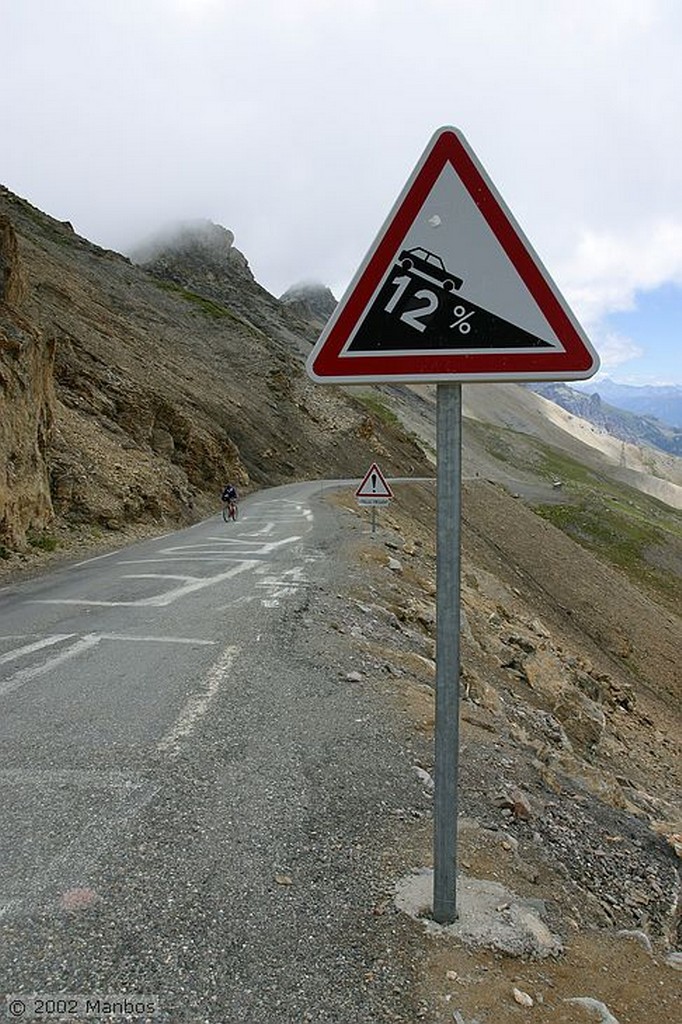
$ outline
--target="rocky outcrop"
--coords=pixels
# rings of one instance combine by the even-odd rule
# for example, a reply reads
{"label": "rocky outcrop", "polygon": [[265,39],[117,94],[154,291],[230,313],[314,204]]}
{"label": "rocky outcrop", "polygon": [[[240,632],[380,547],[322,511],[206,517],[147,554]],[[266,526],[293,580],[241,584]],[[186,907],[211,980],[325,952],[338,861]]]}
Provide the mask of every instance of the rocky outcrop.
{"label": "rocky outcrop", "polygon": [[302,283],[291,287],[282,295],[280,301],[302,317],[312,321],[321,328],[325,324],[336,308],[337,301],[329,288],[321,284],[309,283]]}
{"label": "rocky outcrop", "polygon": [[199,220],[181,223],[159,234],[136,249],[133,254],[134,261],[145,265],[161,277],[167,277],[187,286],[190,281],[195,285],[197,292],[205,294],[207,285],[224,283],[225,278],[240,278],[253,284],[254,278],[246,258],[234,245],[234,234],[230,230],[206,220]]}
{"label": "rocky outcrop", "polygon": [[16,234],[11,223],[6,217],[0,216],[0,554],[7,548],[21,549],[26,545],[27,537],[40,534],[52,519],[52,510],[46,454],[54,408],[53,379],[54,344],[21,313],[28,289],[27,279],[21,262]]}

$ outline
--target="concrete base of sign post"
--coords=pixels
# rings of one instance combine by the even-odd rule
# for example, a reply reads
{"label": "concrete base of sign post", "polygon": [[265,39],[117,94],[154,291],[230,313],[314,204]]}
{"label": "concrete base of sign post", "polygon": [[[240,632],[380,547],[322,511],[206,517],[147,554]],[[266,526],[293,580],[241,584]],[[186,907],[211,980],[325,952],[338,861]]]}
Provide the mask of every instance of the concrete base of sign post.
{"label": "concrete base of sign post", "polygon": [[441,936],[450,936],[467,945],[494,949],[512,956],[541,958],[559,955],[563,950],[560,939],[551,932],[541,917],[544,906],[542,900],[522,899],[498,883],[487,880],[479,880],[460,873],[457,880],[457,898],[458,918],[453,924],[439,925],[433,919],[433,871],[425,868],[413,872],[399,881],[396,886],[395,899],[397,908],[416,920],[422,920],[428,933]]}

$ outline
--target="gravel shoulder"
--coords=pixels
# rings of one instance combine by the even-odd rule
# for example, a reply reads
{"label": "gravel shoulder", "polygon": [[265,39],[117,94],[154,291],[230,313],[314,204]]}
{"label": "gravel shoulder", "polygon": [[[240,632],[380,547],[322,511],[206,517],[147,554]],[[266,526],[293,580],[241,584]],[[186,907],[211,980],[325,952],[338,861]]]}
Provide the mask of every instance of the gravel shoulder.
{"label": "gravel shoulder", "polygon": [[[470,876],[500,883],[519,896],[541,901],[547,923],[563,938],[564,954],[539,962],[423,935],[420,1018],[436,1022],[456,1020],[503,1023],[518,1021],[523,1012],[513,993],[514,987],[533,998],[532,1020],[550,1023],[594,1020],[587,1005],[564,1001],[587,996],[604,1003],[620,1023],[673,1017],[680,990],[680,916],[681,746],[680,687],[675,651],[682,649],[681,620],[632,587],[623,576],[600,562],[498,488],[483,481],[467,483],[464,494],[463,628],[459,840],[460,870]],[[347,522],[346,557],[359,568],[338,631],[366,657],[362,685],[380,689],[418,743],[411,748],[416,782],[432,771],[435,610],[434,487],[414,485],[396,488],[396,502],[379,516],[379,531],[370,534],[367,513],[355,508],[351,493],[334,497]],[[431,866],[432,823],[429,792],[423,789],[424,806],[405,810],[412,868]]]}

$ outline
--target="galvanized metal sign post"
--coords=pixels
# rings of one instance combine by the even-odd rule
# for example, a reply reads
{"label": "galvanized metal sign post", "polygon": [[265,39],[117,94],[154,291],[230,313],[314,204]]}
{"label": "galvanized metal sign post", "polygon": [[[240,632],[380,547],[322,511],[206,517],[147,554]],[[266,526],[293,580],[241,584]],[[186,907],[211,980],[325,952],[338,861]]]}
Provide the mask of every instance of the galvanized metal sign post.
{"label": "galvanized metal sign post", "polygon": [[461,382],[492,381],[570,380],[591,377],[599,367],[598,358],[568,305],[459,130],[447,127],[437,130],[307,361],[308,374],[319,383],[437,382],[437,652],[435,750],[434,919],[443,924],[453,923],[457,915],[456,868],[459,734],[461,491]]}
{"label": "galvanized metal sign post", "polygon": [[459,718],[461,554],[461,384],[441,384],[437,385],[437,551],[436,686],[434,800],[434,875],[433,916],[438,923],[449,924],[456,919]]}

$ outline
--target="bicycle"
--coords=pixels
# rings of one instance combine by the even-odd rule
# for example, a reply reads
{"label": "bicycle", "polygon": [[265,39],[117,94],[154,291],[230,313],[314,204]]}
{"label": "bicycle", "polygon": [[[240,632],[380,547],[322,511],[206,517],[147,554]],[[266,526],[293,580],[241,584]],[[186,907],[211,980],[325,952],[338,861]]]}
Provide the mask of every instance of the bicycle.
{"label": "bicycle", "polygon": [[223,501],[222,516],[225,522],[231,521],[236,522],[238,515],[238,504],[235,500]]}

